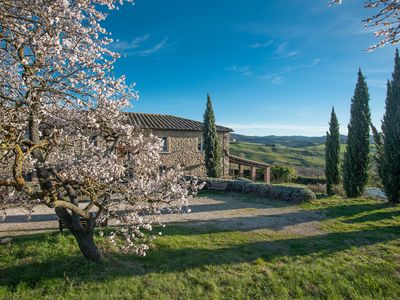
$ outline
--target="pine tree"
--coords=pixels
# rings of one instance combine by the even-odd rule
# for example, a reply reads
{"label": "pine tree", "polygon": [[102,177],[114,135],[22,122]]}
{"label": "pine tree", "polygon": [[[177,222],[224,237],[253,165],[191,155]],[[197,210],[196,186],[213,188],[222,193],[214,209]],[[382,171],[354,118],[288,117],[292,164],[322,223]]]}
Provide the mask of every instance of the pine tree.
{"label": "pine tree", "polygon": [[215,117],[212,105],[210,96],[207,94],[207,107],[204,114],[203,133],[204,142],[205,158],[205,163],[207,172],[207,176],[216,178],[220,177],[221,169],[221,150],[220,146],[217,132],[216,128]]}
{"label": "pine tree", "polygon": [[358,71],[358,80],[356,86],[354,95],[352,99],[351,110],[351,115],[350,122],[348,126],[348,131],[347,150],[344,157],[343,172],[343,180],[344,187],[347,197],[357,197],[361,196],[365,189],[368,179],[369,155],[370,121],[369,97],[368,87],[366,83],[365,78],[362,74],[361,70]]}
{"label": "pine tree", "polygon": [[337,117],[335,113],[334,108],[332,108],[329,131],[327,132],[325,154],[325,164],[326,186],[326,191],[328,195],[332,195],[334,193],[333,186],[340,183],[339,164],[340,146],[340,142],[339,123]]}
{"label": "pine tree", "polygon": [[396,49],[394,71],[392,75],[392,80],[388,82],[387,87],[386,108],[382,123],[382,132],[381,137],[383,143],[381,147],[381,154],[377,162],[380,176],[387,196],[390,203],[397,204],[400,202],[400,59],[398,49]]}

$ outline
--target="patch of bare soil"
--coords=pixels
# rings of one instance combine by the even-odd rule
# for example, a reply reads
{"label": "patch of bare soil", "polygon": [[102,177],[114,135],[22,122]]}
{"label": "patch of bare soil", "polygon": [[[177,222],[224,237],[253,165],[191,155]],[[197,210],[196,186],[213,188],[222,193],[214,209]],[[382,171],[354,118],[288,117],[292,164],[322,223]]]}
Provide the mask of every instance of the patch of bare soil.
{"label": "patch of bare soil", "polygon": [[[242,230],[267,229],[306,236],[315,235],[322,233],[318,226],[318,222],[326,218],[324,214],[319,212],[304,210],[297,206],[273,200],[266,200],[262,199],[262,204],[258,203],[250,203],[248,197],[240,194],[230,194],[222,195],[212,195],[205,197],[196,197],[190,201],[190,207],[193,212],[186,214],[173,214],[163,215],[160,221],[166,224],[171,223],[177,223],[181,225],[194,226],[200,226],[209,225],[226,230]],[[35,233],[40,232],[58,229],[58,224],[57,217],[51,209],[39,205],[35,210],[31,220],[28,222],[21,211],[15,210],[9,210],[5,222],[0,223],[0,237]],[[113,225],[112,220],[109,224]]]}

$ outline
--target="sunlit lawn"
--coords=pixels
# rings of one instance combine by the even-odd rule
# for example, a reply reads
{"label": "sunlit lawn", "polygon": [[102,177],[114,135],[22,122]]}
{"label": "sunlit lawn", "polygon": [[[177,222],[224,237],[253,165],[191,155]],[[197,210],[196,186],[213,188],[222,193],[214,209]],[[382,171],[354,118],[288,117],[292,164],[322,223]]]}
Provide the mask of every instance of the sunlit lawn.
{"label": "sunlit lawn", "polygon": [[267,230],[243,231],[221,231],[214,227],[185,227],[171,226],[165,229],[163,235],[154,242],[152,250],[143,258],[127,254],[110,253],[102,264],[91,263],[82,258],[70,235],[42,234],[14,239],[11,245],[0,245],[0,298],[87,298],[96,299],[116,298],[151,299],[215,299],[310,298],[314,297],[323,298],[394,299],[400,297],[400,210],[380,202],[369,200],[346,200],[335,198],[326,198],[302,206],[306,209],[323,211],[328,218],[320,224],[324,233],[316,236],[295,236]]}

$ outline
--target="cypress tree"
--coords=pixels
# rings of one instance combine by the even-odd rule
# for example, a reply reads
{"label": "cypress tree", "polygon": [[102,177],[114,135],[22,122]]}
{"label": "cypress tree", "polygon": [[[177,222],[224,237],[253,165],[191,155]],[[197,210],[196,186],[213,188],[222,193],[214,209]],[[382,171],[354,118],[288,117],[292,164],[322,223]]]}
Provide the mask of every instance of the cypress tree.
{"label": "cypress tree", "polygon": [[332,195],[334,193],[333,186],[340,183],[339,165],[340,153],[340,142],[339,123],[333,107],[332,108],[331,117],[329,125],[329,131],[327,132],[325,152],[325,165],[326,187],[326,191],[328,195]]}
{"label": "cypress tree", "polygon": [[220,177],[221,169],[221,151],[217,132],[216,128],[215,117],[210,97],[207,93],[207,106],[204,114],[203,133],[204,142],[205,158],[205,163],[207,172],[207,176],[216,178]]}
{"label": "cypress tree", "polygon": [[344,157],[343,172],[343,184],[347,197],[357,197],[361,196],[365,189],[368,178],[369,156],[370,122],[369,96],[368,87],[366,83],[365,78],[362,74],[361,70],[358,71],[358,80],[356,86],[354,95],[352,99],[350,122],[348,126],[348,132],[347,149]]}
{"label": "cypress tree", "polygon": [[380,176],[387,196],[390,203],[394,204],[398,204],[400,200],[400,61],[398,49],[396,49],[394,71],[392,75],[392,80],[388,81],[385,113],[382,122],[382,132],[381,136],[383,143],[380,150],[381,150],[380,156],[377,162]]}

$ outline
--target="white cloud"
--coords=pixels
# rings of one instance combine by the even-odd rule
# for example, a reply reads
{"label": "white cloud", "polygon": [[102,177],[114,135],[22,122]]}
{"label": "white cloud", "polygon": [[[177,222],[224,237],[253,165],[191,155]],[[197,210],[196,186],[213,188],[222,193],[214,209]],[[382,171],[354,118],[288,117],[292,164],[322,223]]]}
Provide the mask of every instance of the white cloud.
{"label": "white cloud", "polygon": [[[250,124],[230,123],[220,124],[222,125],[231,128],[237,133],[249,135],[257,135],[261,136],[266,135],[298,135],[317,136],[321,136],[325,135],[328,129],[328,125],[324,126],[312,126],[296,124],[289,124],[267,123],[256,123]],[[342,134],[347,134],[347,128],[340,128]]]}
{"label": "white cloud", "polygon": [[273,44],[273,40],[268,40],[267,42],[257,43],[256,43],[249,45],[249,48],[255,49],[260,48],[265,48],[271,46]]}
{"label": "white cloud", "polygon": [[382,89],[386,89],[387,87],[387,80],[368,79],[367,80],[367,84],[370,86]]}
{"label": "white cloud", "polygon": [[122,54],[126,55],[147,56],[160,51],[168,46],[167,41],[168,43],[168,38],[166,37],[162,40],[156,44],[152,46],[148,46],[150,38],[150,34],[145,34],[147,35],[140,36],[136,38],[131,41],[117,41],[111,44],[110,47],[113,51],[121,52]]}
{"label": "white cloud", "polygon": [[135,51],[129,53],[127,54],[131,54],[139,56],[147,56],[160,51],[166,47],[167,47],[167,43],[168,39],[167,37],[155,45],[149,48],[143,50]]}
{"label": "white cloud", "polygon": [[284,135],[297,135],[301,134],[310,135],[324,135],[327,129],[327,126],[309,126],[305,125],[285,124],[263,123],[257,123],[255,124],[224,124],[222,125],[231,128],[238,133],[256,135],[267,135],[271,134]]}
{"label": "white cloud", "polygon": [[267,75],[257,76],[261,79],[267,80],[270,83],[276,85],[283,85],[285,80],[285,78],[279,74],[265,74]]}
{"label": "white cloud", "polygon": [[233,66],[226,68],[226,72],[227,71],[240,74],[246,76],[252,76],[253,74],[251,70],[251,67],[247,65],[248,66],[241,66],[233,65]]}
{"label": "white cloud", "polygon": [[261,79],[267,80],[269,83],[277,85],[283,85],[285,81],[285,79],[284,75],[292,72],[299,69],[306,68],[310,68],[315,66],[320,63],[321,60],[318,58],[312,60],[309,64],[302,64],[294,65],[283,68],[279,71],[275,73],[265,74],[266,75],[257,76]]}
{"label": "white cloud", "polygon": [[257,123],[253,124],[227,124],[223,125],[226,126],[230,127],[234,129],[282,129],[289,130],[294,131],[292,130],[305,131],[312,131],[319,132],[327,130],[329,128],[326,126],[317,126],[299,125],[287,124],[265,123]]}
{"label": "white cloud", "polygon": [[274,53],[278,55],[283,54],[287,49],[288,42],[284,42],[279,45],[278,46],[275,50]]}
{"label": "white cloud", "polygon": [[142,44],[150,38],[150,34],[148,34],[141,36],[137,37],[131,41],[122,41],[118,40],[110,45],[110,48],[115,51],[119,51],[130,50],[139,48]]}
{"label": "white cloud", "polygon": [[277,58],[283,59],[288,58],[292,58],[298,56],[301,52],[302,51],[293,50],[289,49],[288,45],[290,44],[287,41],[282,43],[277,46],[273,53],[276,57]]}

